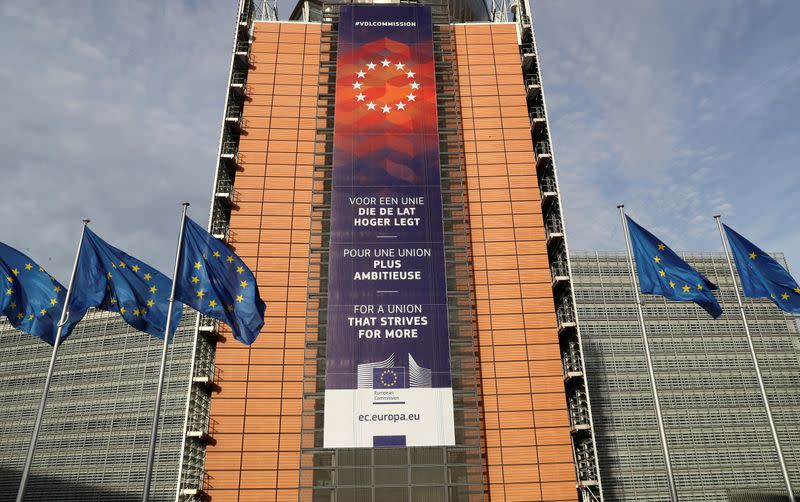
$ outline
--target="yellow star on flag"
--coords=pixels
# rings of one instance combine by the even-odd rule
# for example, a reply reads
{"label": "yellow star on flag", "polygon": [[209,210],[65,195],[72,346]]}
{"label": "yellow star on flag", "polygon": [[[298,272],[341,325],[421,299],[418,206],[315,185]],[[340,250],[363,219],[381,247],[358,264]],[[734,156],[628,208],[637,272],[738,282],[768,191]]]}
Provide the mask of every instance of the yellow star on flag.
{"label": "yellow star on flag", "polygon": [[133,314],[133,315],[138,317],[140,315],[140,311],[138,308],[134,309]]}
{"label": "yellow star on flag", "polygon": [[226,308],[227,311],[229,312],[233,312],[234,308],[234,306],[233,304],[229,304]]}
{"label": "yellow star on flag", "polygon": [[200,261],[196,261],[194,266],[197,270],[198,269],[202,268],[202,265]]}
{"label": "yellow star on flag", "polygon": [[16,308],[17,306],[16,302],[13,302],[13,300],[10,304],[11,308]]}
{"label": "yellow star on flag", "polygon": [[749,256],[751,260],[755,260],[757,256],[758,255],[754,252],[751,252]]}
{"label": "yellow star on flag", "polygon": [[794,289],[794,292],[799,295],[800,295],[800,287],[798,287]]}
{"label": "yellow star on flag", "polygon": [[244,298],[243,299],[243,295],[237,295],[236,300],[238,302],[243,302]]}
{"label": "yellow star on flag", "polygon": [[43,308],[39,311],[42,316],[46,315],[47,311],[47,310]]}
{"label": "yellow star on flag", "polygon": [[666,274],[667,273],[663,270],[660,270],[659,272],[660,276],[664,277]]}
{"label": "yellow star on flag", "polygon": [[54,306],[58,303],[57,299],[53,298],[52,300],[51,298],[50,304]]}
{"label": "yellow star on flag", "polygon": [[200,279],[196,276],[193,276],[191,280],[192,282],[192,283],[196,284],[199,283]]}
{"label": "yellow star on flag", "polygon": [[234,260],[233,256],[229,255],[226,259],[228,263],[232,263]]}
{"label": "yellow star on flag", "polygon": [[205,294],[203,290],[201,290],[197,292],[197,297],[202,299],[203,298]]}
{"label": "yellow star on flag", "polygon": [[20,313],[17,314],[17,319],[19,320],[23,319],[24,315],[24,314],[20,312]]}
{"label": "yellow star on flag", "polygon": [[157,291],[157,287],[155,286],[151,286],[149,290],[152,293],[150,294],[155,294]]}
{"label": "yellow star on flag", "polygon": [[238,266],[236,270],[238,272],[236,273],[242,274],[244,272],[244,268],[242,266]]}
{"label": "yellow star on flag", "polygon": [[216,307],[217,304],[215,300],[211,300],[208,305],[212,308]]}
{"label": "yellow star on flag", "polygon": [[654,258],[654,260],[656,263],[660,263],[661,259],[657,254]]}
{"label": "yellow star on flag", "polygon": [[147,306],[149,307],[153,307],[155,303],[153,299],[149,299],[147,302]]}
{"label": "yellow star on flag", "polygon": [[145,273],[143,276],[143,278],[147,281],[149,281],[152,277],[153,276],[149,273]]}
{"label": "yellow star on flag", "polygon": [[111,298],[110,301],[111,304],[117,303],[117,299],[115,298]]}
{"label": "yellow star on flag", "polygon": [[215,251],[214,250],[213,255],[215,258],[219,258],[221,256],[219,252],[220,251]]}
{"label": "yellow star on flag", "polygon": [[33,320],[35,316],[33,313],[30,313],[29,316],[29,320]]}
{"label": "yellow star on flag", "polygon": [[697,284],[697,288],[698,290],[702,290],[703,288],[702,284]]}
{"label": "yellow star on flag", "polygon": [[241,280],[240,285],[242,288],[246,288],[248,286],[248,282],[246,281],[242,281]]}
{"label": "yellow star on flag", "polygon": [[140,268],[138,265],[134,265],[131,269],[133,270],[131,271],[137,272],[141,269]]}
{"label": "yellow star on flag", "polygon": [[19,274],[19,270],[15,268],[16,269],[12,269],[12,272],[14,276],[17,276]]}
{"label": "yellow star on flag", "polygon": [[13,283],[13,278],[9,276],[6,277],[7,282],[12,283]]}
{"label": "yellow star on flag", "polygon": [[107,278],[110,279],[112,278],[112,274],[109,270],[109,272],[107,272]]}
{"label": "yellow star on flag", "polygon": [[670,287],[674,289],[676,284],[672,281],[669,281],[669,283]]}
{"label": "yellow star on flag", "polygon": [[784,292],[785,293],[781,294],[781,298],[784,300],[788,300],[789,298],[789,294],[788,294]]}
{"label": "yellow star on flag", "polygon": [[8,295],[12,295],[13,294],[13,290],[12,288],[8,288],[6,291],[7,296]]}
{"label": "yellow star on flag", "polygon": [[120,307],[119,311],[121,314],[125,314],[126,312],[126,308],[124,307]]}
{"label": "yellow star on flag", "polygon": [[682,288],[685,293],[688,293],[690,291],[690,287],[688,285],[684,285],[683,288]]}
{"label": "yellow star on flag", "polygon": [[126,267],[126,263],[124,261],[120,261],[119,265],[121,269]]}
{"label": "yellow star on flag", "polygon": [[116,263],[112,262],[111,265],[112,267],[116,269],[117,267]]}
{"label": "yellow star on flag", "polygon": [[25,268],[26,271],[30,271],[33,267],[31,263],[26,263]]}
{"label": "yellow star on flag", "polygon": [[663,243],[659,243],[661,244],[657,244],[659,245],[657,246],[659,250],[663,250],[662,251],[666,249],[666,247]]}
{"label": "yellow star on flag", "polygon": [[55,292],[58,293],[61,291],[61,287],[59,286],[55,286],[54,289]]}

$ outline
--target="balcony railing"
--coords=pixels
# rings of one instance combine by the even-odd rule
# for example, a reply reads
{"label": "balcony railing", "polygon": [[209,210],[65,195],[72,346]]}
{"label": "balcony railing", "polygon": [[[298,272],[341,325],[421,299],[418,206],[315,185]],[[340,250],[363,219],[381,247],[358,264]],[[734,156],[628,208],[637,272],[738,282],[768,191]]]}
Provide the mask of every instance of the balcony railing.
{"label": "balcony railing", "polygon": [[549,143],[546,141],[540,141],[535,144],[535,152],[537,156],[547,155],[551,155],[551,149]]}

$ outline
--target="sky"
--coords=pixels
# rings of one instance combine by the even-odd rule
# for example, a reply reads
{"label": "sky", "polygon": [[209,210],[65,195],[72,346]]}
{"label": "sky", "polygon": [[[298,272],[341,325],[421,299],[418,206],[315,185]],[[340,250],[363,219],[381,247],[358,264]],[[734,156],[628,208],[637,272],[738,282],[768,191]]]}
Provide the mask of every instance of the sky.
{"label": "sky", "polygon": [[[800,271],[800,177],[796,150],[800,144],[800,32],[793,23],[800,18],[800,2],[759,0],[656,1],[652,0],[533,0],[534,21],[571,250],[623,250],[622,234],[616,204],[624,201],[631,215],[678,251],[718,251],[721,245],[712,216],[721,211],[727,223],[766,250],[786,252],[792,270]],[[112,244],[170,274],[172,267],[182,201],[191,202],[190,215],[203,225],[207,221],[235,18],[237,0],[103,0],[41,1],[8,0],[0,3],[0,188],[0,240],[28,254],[64,282],[68,278],[83,218],[91,218],[92,229]],[[278,10],[286,18],[293,6],[283,1]]]}

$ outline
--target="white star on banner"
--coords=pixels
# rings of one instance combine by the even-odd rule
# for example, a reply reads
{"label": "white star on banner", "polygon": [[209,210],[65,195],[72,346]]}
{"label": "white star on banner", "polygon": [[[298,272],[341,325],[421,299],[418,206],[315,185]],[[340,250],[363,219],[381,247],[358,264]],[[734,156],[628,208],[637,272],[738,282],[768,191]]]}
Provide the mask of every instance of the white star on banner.
{"label": "white star on banner", "polygon": [[353,88],[356,89],[360,89],[362,85],[360,81],[359,83],[358,81],[354,83],[353,84]]}
{"label": "white star on banner", "polygon": [[391,109],[388,105],[384,105],[382,108],[383,113],[388,114],[391,110]]}
{"label": "white star on banner", "polygon": [[356,96],[356,97],[358,101],[364,101],[366,97],[363,93],[361,93]]}
{"label": "white star on banner", "polygon": [[372,62],[371,62],[367,64],[368,70],[374,70],[376,68],[376,64]]}
{"label": "white star on banner", "polygon": [[389,66],[391,62],[387,59],[385,59],[381,62],[383,67],[387,67]]}
{"label": "white star on banner", "polygon": [[402,102],[400,102],[396,104],[397,109],[400,110],[404,110],[406,105]]}
{"label": "white star on banner", "polygon": [[403,63],[399,62],[395,64],[396,69],[401,70],[403,70],[405,65]]}
{"label": "white star on banner", "polygon": [[416,96],[412,93],[406,96],[406,97],[409,102],[411,102],[415,101]]}
{"label": "white star on banner", "polygon": [[413,71],[409,71],[405,74],[409,77],[407,78],[412,78],[416,75],[415,74]]}
{"label": "white star on banner", "polygon": [[368,110],[375,110],[377,105],[373,102],[368,102],[367,105]]}
{"label": "white star on banner", "polygon": [[420,86],[420,84],[419,84],[414,81],[410,84],[412,88],[412,89],[417,90]]}
{"label": "white star on banner", "polygon": [[362,70],[357,73],[358,78],[364,78],[366,75],[366,73]]}

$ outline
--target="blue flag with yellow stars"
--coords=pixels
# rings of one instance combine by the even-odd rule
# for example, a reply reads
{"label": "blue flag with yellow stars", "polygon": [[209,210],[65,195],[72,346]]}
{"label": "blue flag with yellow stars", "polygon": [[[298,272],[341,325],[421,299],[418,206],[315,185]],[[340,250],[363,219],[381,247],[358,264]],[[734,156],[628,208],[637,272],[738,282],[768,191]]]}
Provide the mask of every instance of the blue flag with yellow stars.
{"label": "blue flag with yellow stars", "polygon": [[[105,242],[87,227],[78,258],[78,264],[69,305],[69,309],[72,315],[82,317],[88,308],[96,307],[102,310],[118,312],[128,324],[136,329],[150,334],[160,339],[164,337],[171,284],[171,280],[155,269]],[[180,320],[182,311],[181,305],[176,303],[173,307],[171,334],[173,334]]]}
{"label": "blue flag with yellow stars", "polygon": [[791,275],[776,260],[726,225],[723,225],[741,280],[744,296],[752,298],[770,298],[781,310],[800,315],[800,287]]}
{"label": "blue flag with yellow stars", "polygon": [[224,244],[187,217],[184,229],[184,238],[176,286],[176,300],[190,306],[205,315],[224,322],[230,327],[236,339],[247,345],[253,344],[264,323],[265,304],[260,297],[254,275],[241,259]]}
{"label": "blue flag with yellow stars", "polygon": [[722,313],[722,309],[712,291],[719,288],[707,279],[677,255],[658,238],[639,225],[626,215],[627,222],[637,268],[640,288],[643,293],[658,295],[677,301],[690,301],[695,303],[705,310],[714,318],[718,318]]}
{"label": "blue flag with yellow stars", "polygon": [[[66,289],[43,269],[26,255],[0,242],[0,279],[2,283],[2,294],[0,298],[0,314],[5,315],[15,328],[42,339],[51,345],[55,342],[59,322],[64,304]],[[67,337],[79,319],[69,319],[62,331],[61,342]]]}

